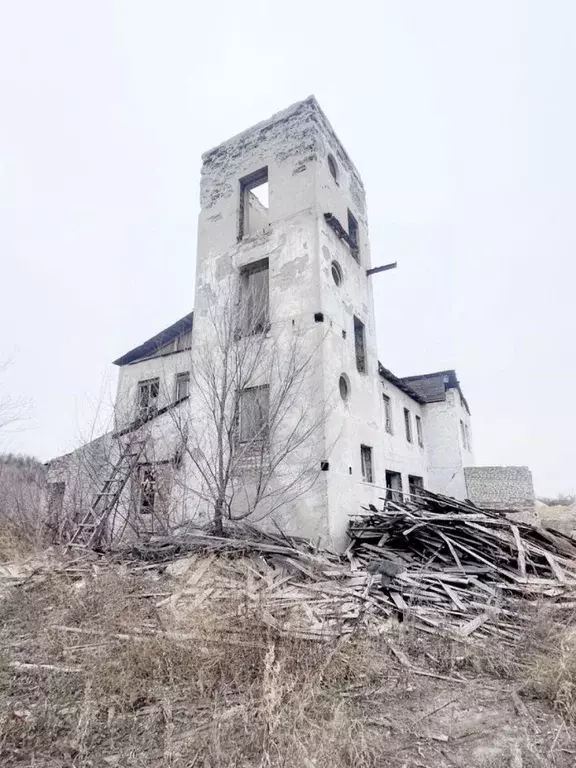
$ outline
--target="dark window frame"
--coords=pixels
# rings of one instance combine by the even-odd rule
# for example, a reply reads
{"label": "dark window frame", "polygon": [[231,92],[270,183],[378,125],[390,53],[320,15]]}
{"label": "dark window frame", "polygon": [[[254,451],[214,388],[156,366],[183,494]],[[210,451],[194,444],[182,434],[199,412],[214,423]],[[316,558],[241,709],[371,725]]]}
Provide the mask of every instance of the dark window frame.
{"label": "dark window frame", "polygon": [[424,446],[423,430],[422,419],[417,413],[415,416],[416,430],[417,440],[419,447],[423,448]]}
{"label": "dark window frame", "polygon": [[[182,372],[176,374],[175,379],[175,401],[178,401],[184,399],[189,396],[190,378],[190,371]],[[184,395],[180,395],[180,386],[182,382],[186,382],[186,391]]]}
{"label": "dark window frame", "polygon": [[[149,419],[157,413],[158,409],[158,404],[160,392],[160,377],[156,377],[139,381],[137,393],[137,407],[138,417],[142,419]],[[145,398],[146,402],[143,404],[143,393],[147,393]]]}
{"label": "dark window frame", "polygon": [[393,424],[392,401],[390,396],[383,392],[382,396],[383,400],[384,412],[384,416],[385,430],[388,434],[393,435],[394,433]]}
{"label": "dark window frame", "polygon": [[[270,389],[269,384],[246,387],[238,391],[236,397],[236,423],[235,427],[236,443],[241,446],[253,444],[259,444],[268,440],[269,435]],[[266,414],[262,422],[255,426],[254,433],[245,438],[243,436],[244,429],[243,418],[243,410],[242,399],[243,395],[256,391],[267,391]]]}
{"label": "dark window frame", "polygon": [[348,237],[351,254],[356,261],[360,264],[360,237],[358,220],[356,218],[348,208],[347,212],[348,224]]}
{"label": "dark window frame", "polygon": [[373,447],[363,444],[360,445],[361,470],[363,482],[374,484],[374,472]]}
{"label": "dark window frame", "polygon": [[354,314],[353,320],[356,367],[359,372],[365,374],[367,371],[366,336],[366,329],[365,324]]}
{"label": "dark window frame", "polygon": [[[238,304],[238,314],[237,337],[253,335],[259,333],[266,333],[270,328],[270,271],[269,260],[267,257],[257,261],[248,263],[240,268],[240,274]],[[265,304],[258,311],[263,316],[255,321],[255,314],[253,305],[251,310],[246,302],[254,302],[254,296],[251,296],[250,287],[250,277],[261,272],[267,272]]]}
{"label": "dark window frame", "polygon": [[412,424],[411,417],[411,413],[408,408],[404,407],[404,414],[405,434],[407,442],[413,443]]}

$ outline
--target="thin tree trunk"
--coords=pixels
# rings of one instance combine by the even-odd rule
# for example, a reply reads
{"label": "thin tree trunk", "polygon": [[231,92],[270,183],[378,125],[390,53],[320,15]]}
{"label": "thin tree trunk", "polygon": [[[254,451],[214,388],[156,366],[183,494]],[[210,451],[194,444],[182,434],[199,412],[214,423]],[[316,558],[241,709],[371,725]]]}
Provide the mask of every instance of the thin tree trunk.
{"label": "thin tree trunk", "polygon": [[223,536],[224,532],[223,525],[223,515],[224,503],[222,498],[218,498],[215,503],[214,510],[214,535],[219,536]]}

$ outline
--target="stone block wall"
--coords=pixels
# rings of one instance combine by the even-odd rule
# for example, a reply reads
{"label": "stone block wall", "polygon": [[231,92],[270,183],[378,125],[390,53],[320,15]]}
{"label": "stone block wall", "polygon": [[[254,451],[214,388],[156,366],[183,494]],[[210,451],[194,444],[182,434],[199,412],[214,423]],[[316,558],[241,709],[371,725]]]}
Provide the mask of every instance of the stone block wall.
{"label": "stone block wall", "polygon": [[481,507],[497,509],[515,510],[531,516],[535,514],[535,499],[532,476],[528,466],[481,466],[479,467],[468,467],[464,468],[467,492],[467,497],[475,504]]}

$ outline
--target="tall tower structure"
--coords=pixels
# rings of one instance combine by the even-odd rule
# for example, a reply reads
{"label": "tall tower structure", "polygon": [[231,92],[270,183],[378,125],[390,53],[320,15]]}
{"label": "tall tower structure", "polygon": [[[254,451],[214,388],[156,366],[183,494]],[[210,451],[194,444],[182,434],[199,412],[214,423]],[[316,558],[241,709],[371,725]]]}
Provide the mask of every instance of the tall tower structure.
{"label": "tall tower structure", "polygon": [[[381,492],[375,484],[375,467],[379,462],[381,394],[376,347],[373,295],[368,270],[371,266],[364,187],[358,172],[314,97],[307,98],[203,154],[192,359],[199,364],[209,339],[211,318],[229,301],[234,275],[257,285],[267,294],[268,314],[262,332],[288,345],[291,333],[300,333],[305,355],[309,355],[308,386],[301,393],[312,409],[327,409],[320,427],[290,462],[317,461],[318,474],[312,487],[302,497],[290,500],[272,516],[285,531],[322,538],[324,543],[342,546],[349,514],[357,511],[360,503],[374,501]],[[191,409],[195,413],[195,394],[191,391]],[[298,417],[287,412],[287,425]]]}

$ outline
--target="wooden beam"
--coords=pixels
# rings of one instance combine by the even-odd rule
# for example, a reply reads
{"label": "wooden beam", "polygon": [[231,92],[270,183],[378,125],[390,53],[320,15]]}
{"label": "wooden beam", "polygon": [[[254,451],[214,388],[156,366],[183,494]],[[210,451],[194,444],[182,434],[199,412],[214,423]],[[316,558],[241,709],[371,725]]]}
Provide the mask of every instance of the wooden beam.
{"label": "wooden beam", "polygon": [[377,273],[390,270],[396,268],[397,268],[397,262],[393,262],[395,263],[390,263],[382,266],[376,267],[366,270],[366,276],[370,276]]}

